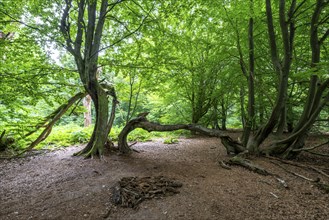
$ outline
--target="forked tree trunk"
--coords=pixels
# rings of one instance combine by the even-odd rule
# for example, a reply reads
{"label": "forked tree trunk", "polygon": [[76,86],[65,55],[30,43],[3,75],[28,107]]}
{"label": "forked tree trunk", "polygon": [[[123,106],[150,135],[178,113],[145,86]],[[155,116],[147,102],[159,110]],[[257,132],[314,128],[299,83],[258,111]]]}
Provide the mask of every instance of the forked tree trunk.
{"label": "forked tree trunk", "polygon": [[273,155],[278,155],[284,158],[288,159],[292,159],[296,157],[302,151],[295,151],[296,149],[300,149],[304,147],[306,138],[309,130],[314,123],[323,108],[329,101],[329,92],[324,95],[326,89],[329,85],[329,78],[323,83],[319,86],[318,78],[316,75],[312,75],[310,82],[310,87],[307,100],[302,114],[299,121],[296,126],[291,135],[285,139],[275,142],[272,147],[268,152]]}
{"label": "forked tree trunk", "polygon": [[[97,72],[98,59],[105,20],[107,15],[116,5],[121,3],[123,1],[117,1],[109,6],[108,0],[94,1],[81,0],[76,2],[71,0],[66,0],[61,21],[60,30],[66,41],[66,49],[74,56],[75,60],[81,80],[85,89],[91,97],[95,107],[96,115],[96,119],[93,133],[87,146],[81,151],[76,154],[88,157],[95,155],[102,155],[105,143],[107,141],[108,133],[113,122],[113,117],[109,118],[108,95],[113,96],[113,105],[116,106],[116,99],[114,89],[112,86],[108,92],[102,87],[98,81]],[[71,13],[77,13],[76,16],[70,16]],[[74,23],[77,25],[70,25]],[[112,109],[112,116],[113,114],[113,107]],[[73,23],[72,19],[77,19],[73,21]]]}
{"label": "forked tree trunk", "polygon": [[[272,148],[268,151],[272,154],[277,155],[287,159],[292,159],[298,156],[301,151],[299,149],[303,148],[305,144],[305,140],[311,127],[314,123],[323,108],[329,101],[329,92],[326,91],[329,85],[329,78],[321,84],[320,83],[317,75],[313,75],[310,80],[310,83],[308,95],[304,108],[303,112],[296,126],[290,136],[286,139],[275,142]],[[310,42],[312,54],[311,67],[314,68],[314,73],[316,74],[318,70],[317,64],[320,63],[321,45],[329,35],[329,31],[327,31],[320,39],[318,35],[319,21],[320,15],[322,10],[329,5],[328,1],[321,0],[317,0],[313,14],[311,19],[310,38]]]}
{"label": "forked tree trunk", "polygon": [[288,78],[291,64],[292,60],[291,58],[293,45],[294,33],[295,29],[294,29],[292,16],[295,8],[296,2],[295,0],[292,1],[288,14],[288,23],[286,19],[285,4],[285,0],[280,0],[279,5],[280,24],[282,36],[283,47],[284,51],[283,63],[281,64],[277,49],[276,36],[274,28],[272,11],[271,0],[266,0],[266,11],[268,28],[269,42],[272,61],[274,68],[279,76],[279,84],[278,93],[275,105],[273,109],[270,117],[265,125],[258,129],[257,133],[248,139],[247,148],[250,153],[258,154],[260,144],[267,138],[279,121],[279,118],[285,106],[287,93],[288,83]]}

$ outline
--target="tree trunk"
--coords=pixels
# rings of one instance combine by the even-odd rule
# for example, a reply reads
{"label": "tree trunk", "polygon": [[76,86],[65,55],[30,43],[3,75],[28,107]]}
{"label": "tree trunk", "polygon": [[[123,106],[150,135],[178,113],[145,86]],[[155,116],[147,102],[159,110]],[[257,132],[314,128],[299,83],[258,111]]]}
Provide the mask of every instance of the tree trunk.
{"label": "tree trunk", "polygon": [[[305,144],[305,140],[311,127],[319,115],[321,111],[324,107],[329,101],[329,91],[326,95],[325,92],[329,85],[329,79],[328,79],[320,85],[317,75],[313,75],[310,80],[310,83],[308,95],[302,114],[297,124],[293,130],[291,135],[287,138],[276,142],[272,145],[272,148],[268,150],[271,154],[278,155],[284,158],[288,159],[292,159],[298,156],[301,151],[295,151],[302,148]],[[317,2],[311,19],[310,40],[311,50],[312,54],[311,67],[312,68],[316,67],[313,72],[316,74],[318,70],[317,64],[320,62],[321,53],[320,46],[329,35],[329,30],[319,39],[318,33],[319,21],[320,16],[321,12],[329,2],[325,2],[324,0],[317,0]]]}
{"label": "tree trunk", "polygon": [[281,113],[277,128],[276,135],[280,137],[280,135],[281,137],[283,133],[285,128],[286,128],[286,120],[287,122],[286,118],[287,116],[286,109],[286,105],[285,105],[282,110]]}
{"label": "tree trunk", "polygon": [[278,141],[273,144],[271,149],[267,150],[273,155],[279,155],[284,158],[288,159],[292,159],[296,157],[302,151],[294,151],[295,149],[299,149],[303,148],[309,130],[314,123],[323,108],[329,101],[329,91],[324,97],[324,93],[329,84],[329,78],[320,86],[318,86],[318,78],[316,75],[312,75],[310,82],[310,87],[306,104],[305,105],[303,113],[298,123],[292,133],[288,138]]}
{"label": "tree trunk", "polygon": [[[285,105],[286,101],[287,92],[288,84],[288,78],[291,64],[292,60],[291,57],[293,45],[292,45],[294,33],[294,28],[290,29],[288,28],[289,24],[286,20],[285,4],[285,0],[280,0],[279,7],[279,15],[281,31],[282,35],[282,39],[284,47],[284,54],[283,63],[281,64],[277,50],[276,41],[276,36],[274,28],[272,11],[271,2],[270,0],[266,0],[266,11],[268,28],[269,42],[271,54],[272,61],[274,68],[279,76],[279,84],[278,93],[275,105],[273,109],[270,117],[265,125],[258,129],[255,135],[251,138],[249,140],[247,144],[247,148],[250,153],[254,153],[258,154],[260,145],[268,136],[272,132],[274,128],[277,124],[281,113]],[[295,0],[293,0],[290,8],[289,12],[293,12],[296,4]],[[293,19],[288,18],[289,22],[293,22]]]}
{"label": "tree trunk", "polygon": [[[121,3],[123,1],[118,1],[109,7],[108,0],[92,1],[81,0],[77,2],[77,7],[72,7],[72,0],[69,0],[65,2],[60,27],[60,30],[66,42],[66,49],[74,56],[75,60],[81,80],[85,89],[91,97],[95,107],[96,115],[96,119],[93,132],[89,142],[85,148],[76,154],[88,157],[96,155],[102,155],[105,143],[106,143],[110,129],[112,118],[109,118],[109,106],[108,95],[115,96],[114,87],[108,86],[110,88],[103,88],[98,81],[97,71],[98,59],[105,20],[107,16],[116,5]],[[70,16],[70,14],[74,9],[77,13],[77,16]],[[115,106],[116,102],[116,98],[114,98],[113,105]],[[77,25],[70,25],[74,23]],[[73,23],[72,19],[77,19],[73,21]]]}
{"label": "tree trunk", "polygon": [[223,98],[221,101],[221,129],[225,131],[226,130],[227,130],[226,126],[227,114],[227,108],[225,106],[225,101]]}
{"label": "tree trunk", "polygon": [[249,29],[248,33],[249,47],[249,64],[248,85],[248,114],[246,122],[244,129],[243,138],[242,142],[243,146],[247,146],[248,140],[250,136],[252,130],[255,126],[255,107],[254,76],[254,45],[254,40],[253,27],[254,23],[253,18],[253,0],[251,0],[250,3],[251,12],[251,16],[249,20]]}
{"label": "tree trunk", "polygon": [[246,150],[240,143],[234,141],[228,136],[223,134],[222,131],[214,129],[209,129],[198,125],[192,124],[187,125],[183,124],[171,125],[163,125],[156,123],[148,121],[144,116],[140,116],[129,121],[119,134],[118,147],[121,153],[126,154],[132,151],[131,150],[127,142],[127,137],[133,130],[137,128],[141,128],[149,132],[154,131],[158,131],[162,132],[167,131],[171,131],[183,129],[192,131],[196,132],[212,137],[217,137],[221,138],[222,143],[226,149],[228,154],[238,154]]}

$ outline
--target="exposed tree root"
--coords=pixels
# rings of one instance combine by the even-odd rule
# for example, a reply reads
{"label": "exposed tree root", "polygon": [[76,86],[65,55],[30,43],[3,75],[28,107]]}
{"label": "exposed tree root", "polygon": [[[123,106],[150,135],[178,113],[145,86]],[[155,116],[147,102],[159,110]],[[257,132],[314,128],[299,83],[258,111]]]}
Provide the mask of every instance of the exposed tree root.
{"label": "exposed tree root", "polygon": [[232,168],[230,166],[223,161],[219,161],[219,164],[222,168],[230,170]]}
{"label": "exposed tree root", "polygon": [[287,189],[289,188],[288,184],[286,182],[283,178],[278,175],[274,173],[272,173],[265,169],[255,164],[251,161],[244,158],[240,155],[237,155],[225,162],[220,160],[219,165],[225,169],[231,169],[229,165],[235,165],[240,166],[246,169],[261,175],[266,176],[271,176],[275,178],[281,186],[282,186]]}
{"label": "exposed tree root", "polygon": [[320,180],[320,178],[312,179],[304,176],[295,172],[289,170],[280,164],[273,161],[270,162],[278,166],[285,171],[295,176],[311,182],[319,182]]}
{"label": "exposed tree root", "polygon": [[258,173],[258,174],[267,176],[268,175],[274,175],[263,168],[251,162],[251,161],[241,157],[237,155],[227,161],[228,164],[232,165],[236,165],[241,166],[253,172]]}
{"label": "exposed tree root", "polygon": [[285,160],[279,158],[267,156],[266,158],[273,160],[280,161],[282,163],[294,166],[305,169],[313,170],[324,176],[328,177],[329,179],[329,175],[322,170],[327,170],[327,172],[329,171],[328,168],[323,167],[319,167],[307,165],[299,163],[293,161]]}
{"label": "exposed tree root", "polygon": [[[296,172],[294,172],[286,168],[277,162],[271,161],[270,162],[276,165],[288,173],[307,181],[314,183],[315,186],[326,193],[329,193],[329,184],[322,182],[321,183],[321,179],[318,177],[314,179],[307,177]],[[301,164],[298,164],[290,161],[286,161],[276,158],[272,158],[271,156],[271,159],[274,159],[286,164],[299,167],[299,168],[310,169],[315,171],[324,176],[328,178],[329,176],[328,174],[318,168]]]}

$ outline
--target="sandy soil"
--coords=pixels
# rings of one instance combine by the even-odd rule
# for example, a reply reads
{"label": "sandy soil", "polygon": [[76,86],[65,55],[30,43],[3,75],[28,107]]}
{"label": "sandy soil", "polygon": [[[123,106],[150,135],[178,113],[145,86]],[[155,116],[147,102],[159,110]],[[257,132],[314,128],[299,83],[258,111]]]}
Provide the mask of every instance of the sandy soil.
{"label": "sandy soil", "polygon": [[[81,147],[71,147],[56,151],[20,159],[0,161],[0,219],[66,219],[180,219],[300,219],[329,219],[329,196],[309,182],[288,173],[267,160],[259,158],[254,161],[272,172],[280,175],[288,185],[288,189],[281,185],[274,177],[258,175],[239,167],[234,167],[230,170],[224,169],[218,164],[218,160],[227,159],[225,150],[218,139],[200,137],[180,140],[178,144],[165,145],[162,140],[137,144],[132,147],[141,151],[125,157],[116,155],[105,156],[103,160],[95,159],[84,159],[80,157],[72,157],[73,153],[78,151]],[[145,201],[136,209],[117,207],[111,203],[111,189],[121,177],[134,176],[156,176],[163,175],[183,183],[183,187],[179,189],[180,193],[173,196]],[[329,168],[329,160],[305,155],[299,158],[299,162]],[[306,171],[295,167],[282,164],[288,169],[310,178],[319,177],[328,183],[329,179],[310,170]]]}

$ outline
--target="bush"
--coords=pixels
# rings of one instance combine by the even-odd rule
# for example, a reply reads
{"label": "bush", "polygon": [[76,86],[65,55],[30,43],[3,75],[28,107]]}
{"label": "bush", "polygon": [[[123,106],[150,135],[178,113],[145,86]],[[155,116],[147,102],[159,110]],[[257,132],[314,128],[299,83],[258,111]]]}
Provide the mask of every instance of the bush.
{"label": "bush", "polygon": [[86,143],[88,142],[90,137],[91,137],[91,134],[90,133],[86,131],[86,129],[84,130],[80,130],[76,131],[71,134],[71,140],[70,142],[75,144],[76,143]]}

